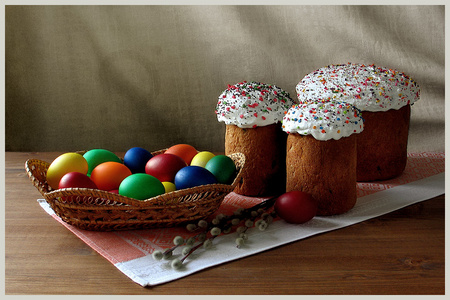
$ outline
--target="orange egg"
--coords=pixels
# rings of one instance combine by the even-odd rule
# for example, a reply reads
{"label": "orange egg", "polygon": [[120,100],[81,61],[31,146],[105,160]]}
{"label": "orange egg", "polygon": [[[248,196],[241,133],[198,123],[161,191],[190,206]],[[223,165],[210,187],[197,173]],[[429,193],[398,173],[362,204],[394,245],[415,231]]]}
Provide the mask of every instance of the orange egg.
{"label": "orange egg", "polygon": [[198,152],[193,146],[186,144],[178,144],[171,147],[165,151],[165,153],[172,154],[176,155],[182,158],[186,163],[189,166],[193,158]]}
{"label": "orange egg", "polygon": [[109,191],[118,189],[121,183],[124,179],[132,174],[128,167],[121,163],[115,162],[105,162],[98,165],[92,170],[90,177],[93,182],[97,185],[98,189],[103,190]]}

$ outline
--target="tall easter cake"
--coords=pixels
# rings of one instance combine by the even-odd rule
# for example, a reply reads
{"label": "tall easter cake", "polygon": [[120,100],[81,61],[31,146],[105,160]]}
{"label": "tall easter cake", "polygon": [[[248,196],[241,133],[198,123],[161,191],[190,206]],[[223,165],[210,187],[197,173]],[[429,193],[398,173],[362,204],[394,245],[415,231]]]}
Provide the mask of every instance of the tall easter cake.
{"label": "tall easter cake", "polygon": [[291,107],[283,119],[282,129],[288,133],[286,156],[286,192],[297,190],[311,194],[318,204],[317,215],[330,215],[341,214],[353,208],[357,200],[356,171],[357,157],[356,136],[364,130],[364,123],[360,111],[349,103],[329,99],[304,104],[298,104]]}
{"label": "tall easter cake", "polygon": [[257,196],[274,195],[284,192],[285,180],[284,176],[286,135],[281,129],[281,122],[286,111],[295,103],[287,92],[276,86],[253,81],[249,82],[244,81],[228,87],[219,97],[216,108],[217,120],[226,124],[225,143],[225,154],[240,152],[246,156],[246,166],[243,171],[242,181],[238,185],[234,191],[239,194],[250,196]]}
{"label": "tall easter cake", "polygon": [[357,181],[366,181],[383,180],[395,177],[401,174],[405,168],[407,159],[407,150],[411,105],[419,99],[420,89],[417,83],[404,73],[395,70],[369,65],[347,63],[349,64],[331,65],[319,69],[305,76],[296,86],[297,95],[300,103],[306,103],[320,99],[326,99],[341,100],[345,97],[345,101],[355,106],[362,111],[362,115],[365,121],[365,129],[357,138]]}

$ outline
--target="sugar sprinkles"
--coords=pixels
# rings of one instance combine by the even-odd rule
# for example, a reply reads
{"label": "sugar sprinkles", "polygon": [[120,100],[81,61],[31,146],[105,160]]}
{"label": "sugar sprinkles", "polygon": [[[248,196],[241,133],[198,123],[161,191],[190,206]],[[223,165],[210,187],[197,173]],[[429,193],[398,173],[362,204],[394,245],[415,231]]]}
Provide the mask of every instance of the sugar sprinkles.
{"label": "sugar sprinkles", "polygon": [[304,104],[297,104],[292,106],[287,112],[283,119],[282,127],[285,132],[290,133],[297,133],[303,135],[310,135],[319,140],[326,140],[333,139],[337,140],[355,133],[361,133],[364,127],[364,122],[360,110],[346,102],[336,101],[329,98]]}
{"label": "sugar sprinkles", "polygon": [[243,128],[254,128],[260,126],[264,126],[276,123],[281,121],[285,113],[296,101],[292,100],[289,93],[276,86],[253,81],[249,82],[244,81],[233,85],[228,85],[228,88],[219,96],[215,112],[219,121],[225,122],[225,124],[233,124]]}
{"label": "sugar sprinkles", "polygon": [[396,70],[379,67],[372,65],[357,64],[347,63],[348,64],[332,65],[321,68],[305,76],[296,86],[297,96],[301,104],[319,99],[330,98],[336,100],[341,100],[345,97],[345,101],[356,106],[359,109],[363,111],[386,111],[390,109],[398,109],[406,105],[412,104],[420,99],[420,90],[419,86],[412,78],[405,74]]}

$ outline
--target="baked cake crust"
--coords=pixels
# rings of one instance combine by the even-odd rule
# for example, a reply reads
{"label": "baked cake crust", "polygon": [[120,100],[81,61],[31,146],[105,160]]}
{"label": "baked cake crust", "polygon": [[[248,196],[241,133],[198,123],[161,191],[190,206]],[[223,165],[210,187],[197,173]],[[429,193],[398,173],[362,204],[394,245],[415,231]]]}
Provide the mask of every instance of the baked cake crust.
{"label": "baked cake crust", "polygon": [[284,192],[285,182],[285,156],[286,138],[287,134],[282,131],[280,123],[265,126],[261,126],[254,128],[241,128],[235,125],[226,125],[225,144],[225,155],[237,152],[243,153],[246,157],[246,161],[241,180],[234,191],[238,194],[249,196],[270,196],[279,194]]}
{"label": "baked cake crust", "polygon": [[287,138],[286,161],[286,192],[298,190],[311,194],[318,203],[318,210],[317,215],[332,215],[341,214],[348,211],[353,208],[357,200],[356,181],[356,167],[357,159],[356,138],[356,134],[336,140],[333,139],[325,141],[317,140],[310,135],[301,135],[297,133],[290,133]]}
{"label": "baked cake crust", "polygon": [[357,135],[357,181],[372,181],[389,179],[400,175],[404,171],[407,161],[407,148],[411,106],[407,105],[397,110],[393,109],[383,112],[375,112],[363,111],[362,115],[365,121],[365,127],[363,131]]}

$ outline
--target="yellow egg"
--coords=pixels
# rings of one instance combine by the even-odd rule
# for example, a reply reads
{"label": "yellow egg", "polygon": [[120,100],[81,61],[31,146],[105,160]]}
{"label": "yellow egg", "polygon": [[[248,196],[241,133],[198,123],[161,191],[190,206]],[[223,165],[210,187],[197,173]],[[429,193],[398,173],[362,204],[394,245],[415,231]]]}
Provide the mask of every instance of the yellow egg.
{"label": "yellow egg", "polygon": [[176,190],[175,184],[171,182],[169,182],[165,181],[167,182],[162,182],[162,185],[163,183],[165,189],[165,193],[171,192]]}
{"label": "yellow egg", "polygon": [[54,189],[58,189],[60,179],[66,174],[70,172],[78,172],[86,175],[88,171],[88,164],[85,158],[80,154],[72,152],[68,152],[70,153],[65,153],[57,157],[50,165],[47,171],[46,177],[48,185]]}
{"label": "yellow egg", "polygon": [[209,160],[215,156],[213,153],[206,151],[202,151],[195,155],[192,160],[190,165],[193,166],[199,166],[204,168]]}

